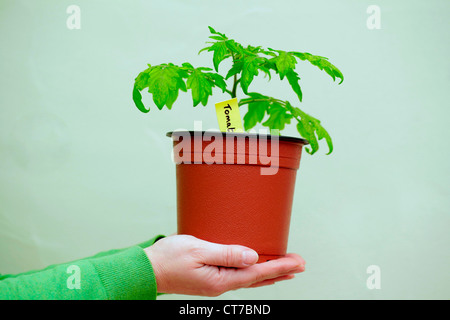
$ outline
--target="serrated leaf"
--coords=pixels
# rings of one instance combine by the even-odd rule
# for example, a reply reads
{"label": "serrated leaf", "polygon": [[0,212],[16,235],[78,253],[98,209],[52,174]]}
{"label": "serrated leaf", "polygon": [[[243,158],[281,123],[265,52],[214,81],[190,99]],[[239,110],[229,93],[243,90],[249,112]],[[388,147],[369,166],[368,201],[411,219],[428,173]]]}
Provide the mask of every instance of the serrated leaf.
{"label": "serrated leaf", "polygon": [[232,53],[235,54],[239,53],[241,51],[240,47],[241,46],[231,39],[228,39],[226,35],[222,33],[215,31],[212,27],[208,27],[210,31],[213,35],[208,38],[212,39],[217,41],[213,42],[209,42],[213,45],[204,48],[199,51],[199,54],[204,51],[213,52],[213,62],[214,68],[218,73],[219,65],[224,59],[231,57]]}
{"label": "serrated leaf", "polygon": [[337,77],[341,80],[339,83],[340,84],[344,81],[344,77],[342,73],[338,68],[328,61],[328,58],[322,56],[314,55],[313,55],[309,53],[293,52],[289,52],[300,59],[304,61],[309,61],[312,65],[316,66],[321,70],[323,70],[334,79],[333,80],[334,82]]}
{"label": "serrated leaf", "polygon": [[214,68],[218,73],[219,65],[223,60],[231,57],[233,52],[233,54],[239,54],[240,50],[238,44],[233,41],[235,40],[226,40],[214,42],[211,46],[204,48],[199,51],[199,54],[204,51],[213,52],[213,62]]}
{"label": "serrated leaf", "polygon": [[153,101],[160,111],[165,105],[170,109],[172,106],[178,95],[178,90],[186,91],[186,85],[183,78],[187,78],[187,74],[185,70],[172,64],[163,64],[155,66],[151,66],[143,72],[141,72],[135,80],[135,86],[136,90],[133,90],[133,100],[140,111],[149,110],[143,107],[141,98],[137,91],[141,91],[146,87],[152,95]]}
{"label": "serrated leaf", "polygon": [[305,147],[305,149],[308,153],[312,155],[313,154],[319,149],[319,145],[313,129],[308,123],[309,122],[301,120],[297,124],[297,129],[301,136],[306,139],[311,147],[311,149],[307,147]]}
{"label": "serrated leaf", "polygon": [[262,62],[261,58],[257,56],[245,56],[241,59],[242,63],[242,69],[240,81],[241,86],[243,90],[247,95],[248,91],[248,88],[252,81],[253,81],[254,77],[258,75],[259,66]]}
{"label": "serrated leaf", "polygon": [[221,91],[224,92],[225,92],[227,87],[225,80],[220,74],[211,72],[212,73],[207,73],[207,76],[215,83],[213,84],[223,90]]}
{"label": "serrated leaf", "polygon": [[223,38],[227,39],[227,36],[226,38],[225,34],[218,32],[213,28],[210,26],[208,26],[208,28],[210,32],[210,33],[219,35],[220,36]]}
{"label": "serrated leaf", "polygon": [[241,45],[238,43],[231,39],[227,40],[226,39],[225,43],[227,47],[231,54],[232,53],[236,55],[239,55],[243,53],[243,49]]}
{"label": "serrated leaf", "polygon": [[300,102],[302,101],[302,92],[299,83],[300,78],[299,78],[297,73],[293,70],[291,69],[286,73],[286,77],[293,90],[297,95]]}
{"label": "serrated leaf", "polygon": [[268,101],[257,101],[248,104],[248,110],[246,114],[245,114],[243,118],[244,122],[244,130],[248,130],[254,127],[257,123],[261,123],[263,120],[269,106],[270,102]]}
{"label": "serrated leaf", "polygon": [[286,124],[290,124],[290,119],[291,121],[292,115],[286,111],[288,110],[280,104],[276,103],[277,102],[272,102],[268,110],[269,118],[262,124],[265,126],[270,128],[271,129],[276,129],[280,130],[280,131],[284,129]]}
{"label": "serrated leaf", "polygon": [[267,50],[262,49],[261,48],[260,53],[266,54],[264,55],[268,55],[272,57],[276,57],[277,56],[273,49],[269,50],[271,49]]}
{"label": "serrated leaf", "polygon": [[270,70],[274,70],[277,74],[278,73],[278,69],[277,69],[275,61],[272,60],[274,59],[266,59],[261,65],[261,70],[263,70],[263,68],[268,71],[265,73],[268,73],[270,79],[271,79]]}
{"label": "serrated leaf", "polygon": [[275,57],[271,59],[269,59],[276,63],[275,64],[281,80],[285,77],[288,72],[294,69],[295,69],[296,62],[297,62],[294,56],[290,53],[285,51],[279,50],[271,50],[278,52],[278,56]]}
{"label": "serrated leaf", "polygon": [[249,54],[256,55],[262,51],[262,47],[260,46],[256,46],[248,45],[245,49],[247,54]]}
{"label": "serrated leaf", "polygon": [[298,108],[296,107],[292,107],[287,101],[287,106],[288,108],[296,118],[299,121],[297,125],[297,129],[300,135],[304,138],[309,141],[311,148],[306,148],[306,151],[311,154],[313,154],[319,149],[319,145],[318,141],[324,139],[328,145],[329,151],[327,154],[330,154],[333,150],[333,146],[332,139],[319,120],[307,114]]}
{"label": "serrated leaf", "polygon": [[241,61],[235,61],[225,77],[225,79],[228,79],[233,76],[240,73],[242,70],[243,66],[243,62]]}
{"label": "serrated leaf", "polygon": [[207,50],[209,51],[213,51],[213,62],[215,70],[218,71],[219,65],[225,58],[229,57],[228,49],[225,42],[221,41],[220,42],[216,42]]}
{"label": "serrated leaf", "polygon": [[259,64],[258,68],[266,74],[264,75],[269,77],[269,80],[271,80],[271,78],[270,69],[268,68],[263,64]]}
{"label": "serrated leaf", "polygon": [[149,64],[149,68],[139,73],[139,75],[135,78],[135,82],[134,86],[138,91],[142,90],[148,86],[148,83],[149,75],[151,71],[152,68]]}
{"label": "serrated leaf", "polygon": [[178,90],[172,90],[170,91],[169,91],[165,104],[169,110],[171,109],[173,104],[176,100],[178,96]]}
{"label": "serrated leaf", "polygon": [[198,69],[194,69],[187,79],[187,88],[191,90],[193,102],[194,107],[200,103],[204,106],[206,106],[209,96],[212,95],[212,87],[214,84],[214,82]]}
{"label": "serrated leaf", "polygon": [[178,94],[178,90],[186,91],[186,86],[183,79],[187,74],[178,67],[172,64],[164,64],[159,66],[153,67],[149,75],[148,90],[152,94],[154,103],[161,110],[165,104],[170,109]]}

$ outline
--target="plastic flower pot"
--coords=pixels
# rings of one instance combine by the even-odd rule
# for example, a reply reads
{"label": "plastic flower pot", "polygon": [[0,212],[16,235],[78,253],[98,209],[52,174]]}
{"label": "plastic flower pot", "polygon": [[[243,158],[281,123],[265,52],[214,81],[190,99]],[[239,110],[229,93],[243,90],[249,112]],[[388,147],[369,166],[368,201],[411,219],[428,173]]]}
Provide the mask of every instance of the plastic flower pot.
{"label": "plastic flower pot", "polygon": [[256,134],[195,131],[176,131],[166,134],[173,139],[173,158],[176,164],[177,208],[177,233],[191,235],[204,240],[224,244],[237,244],[250,247],[259,253],[259,262],[275,259],[286,254],[289,232],[292,205],[297,171],[299,167],[303,145],[309,144],[306,140],[292,137]]}

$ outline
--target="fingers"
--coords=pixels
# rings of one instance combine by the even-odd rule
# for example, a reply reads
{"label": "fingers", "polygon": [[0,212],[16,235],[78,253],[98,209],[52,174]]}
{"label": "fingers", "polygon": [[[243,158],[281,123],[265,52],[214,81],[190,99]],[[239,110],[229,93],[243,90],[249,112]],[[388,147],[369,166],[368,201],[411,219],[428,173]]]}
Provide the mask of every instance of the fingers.
{"label": "fingers", "polygon": [[244,268],[253,265],[257,262],[258,258],[258,254],[253,250],[249,248],[243,246],[237,245],[225,245],[217,244],[209,242],[205,242],[200,251],[201,257],[204,264],[217,266],[239,268]]}
{"label": "fingers", "polygon": [[261,286],[275,283],[275,282],[289,279],[291,275],[305,271],[305,261],[299,255],[293,254],[289,254],[284,257],[251,266],[247,268],[234,270],[228,270],[228,274],[224,276],[224,280],[229,282],[230,287],[234,289],[245,287],[250,287]]}
{"label": "fingers", "polygon": [[293,274],[288,274],[290,275],[286,275],[278,277],[274,279],[270,279],[264,280],[260,282],[255,283],[247,287],[248,288],[253,288],[265,286],[270,285],[276,284],[275,283],[280,281],[293,279],[296,276]]}

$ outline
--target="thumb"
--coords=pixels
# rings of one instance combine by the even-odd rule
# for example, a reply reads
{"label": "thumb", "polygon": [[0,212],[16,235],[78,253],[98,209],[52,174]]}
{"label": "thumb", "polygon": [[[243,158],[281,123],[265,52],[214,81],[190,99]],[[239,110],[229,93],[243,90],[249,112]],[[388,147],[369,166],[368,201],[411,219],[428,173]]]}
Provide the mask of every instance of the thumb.
{"label": "thumb", "polygon": [[231,267],[242,268],[250,266],[256,263],[258,259],[258,255],[256,251],[246,247],[238,245],[224,245],[207,242],[204,247],[202,251],[203,264],[211,265],[227,267]]}

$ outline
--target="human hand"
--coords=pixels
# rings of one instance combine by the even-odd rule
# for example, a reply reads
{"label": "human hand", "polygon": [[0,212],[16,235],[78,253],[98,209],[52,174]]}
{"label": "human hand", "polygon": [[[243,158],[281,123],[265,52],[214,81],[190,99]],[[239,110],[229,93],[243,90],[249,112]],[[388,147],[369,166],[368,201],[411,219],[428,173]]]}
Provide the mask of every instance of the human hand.
{"label": "human hand", "polygon": [[265,286],[283,280],[292,279],[295,273],[303,272],[305,261],[298,255],[292,254],[273,260],[257,264],[258,256],[254,250],[238,245],[222,245],[204,241],[188,235],[173,235],[160,240],[151,246],[144,249],[153,267],[157,284],[158,293],[170,293],[207,296],[218,296],[227,291],[242,288]]}

